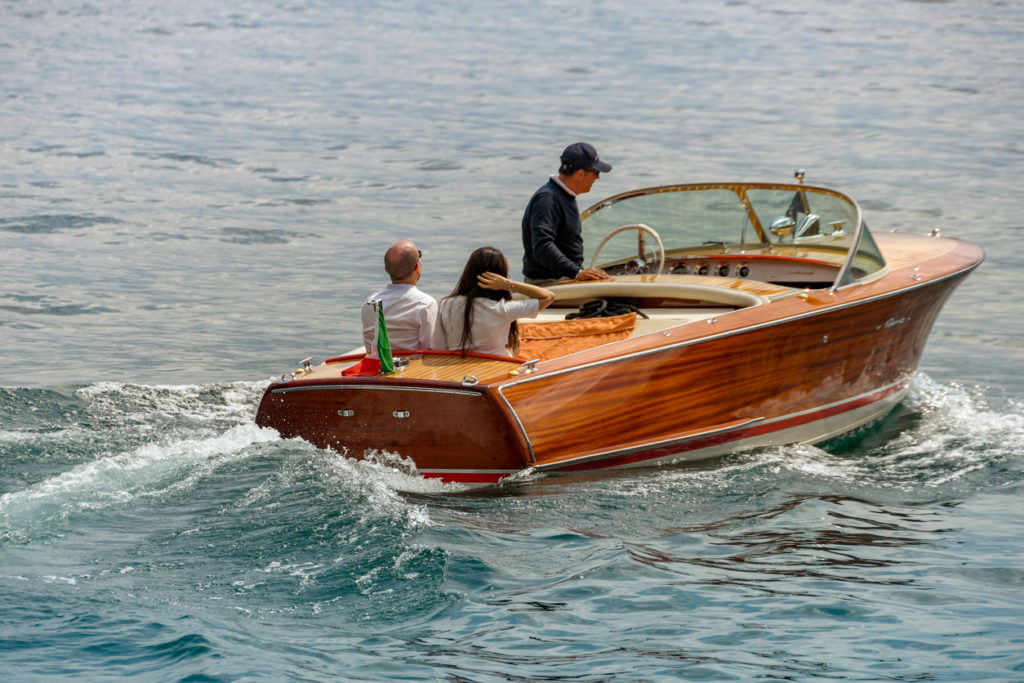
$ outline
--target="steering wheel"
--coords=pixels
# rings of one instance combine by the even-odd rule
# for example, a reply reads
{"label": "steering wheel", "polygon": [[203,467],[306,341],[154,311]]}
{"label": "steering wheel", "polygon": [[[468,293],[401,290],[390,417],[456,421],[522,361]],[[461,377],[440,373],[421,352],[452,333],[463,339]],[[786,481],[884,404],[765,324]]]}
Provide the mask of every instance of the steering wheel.
{"label": "steering wheel", "polygon": [[658,261],[656,275],[660,275],[663,271],[666,258],[663,244],[657,232],[649,226],[641,223],[639,224],[623,226],[613,230],[599,243],[593,255],[591,267],[597,267],[599,253],[606,243],[614,236],[623,231],[638,230],[638,272],[648,267],[649,263],[646,259],[646,243],[644,239],[644,233],[651,235],[657,243],[656,257]]}

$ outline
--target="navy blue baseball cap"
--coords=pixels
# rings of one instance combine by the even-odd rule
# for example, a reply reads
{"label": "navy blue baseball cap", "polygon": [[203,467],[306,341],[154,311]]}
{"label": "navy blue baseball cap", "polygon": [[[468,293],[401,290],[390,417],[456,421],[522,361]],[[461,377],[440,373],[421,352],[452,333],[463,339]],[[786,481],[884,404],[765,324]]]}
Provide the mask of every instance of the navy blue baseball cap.
{"label": "navy blue baseball cap", "polygon": [[561,163],[575,171],[580,169],[591,170],[601,172],[608,172],[612,170],[612,166],[600,160],[596,149],[591,145],[585,142],[577,142],[566,147],[561,156]]}

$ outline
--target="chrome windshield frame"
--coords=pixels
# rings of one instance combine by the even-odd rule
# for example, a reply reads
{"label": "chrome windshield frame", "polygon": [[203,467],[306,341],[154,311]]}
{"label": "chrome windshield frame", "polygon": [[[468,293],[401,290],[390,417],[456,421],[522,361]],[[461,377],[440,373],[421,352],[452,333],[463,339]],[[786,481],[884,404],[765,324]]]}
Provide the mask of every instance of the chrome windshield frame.
{"label": "chrome windshield frame", "polygon": [[[832,291],[855,283],[853,264],[861,249],[864,234],[868,232],[859,203],[849,195],[826,187],[793,183],[751,182],[736,182],[732,183],[698,183],[655,186],[628,191],[601,200],[585,209],[581,214],[581,221],[585,221],[597,212],[610,206],[639,197],[663,193],[686,192],[727,189],[733,191],[745,210],[751,226],[763,244],[770,244],[770,239],[747,194],[751,190],[773,190],[797,193],[824,194],[840,199],[853,209],[855,226],[850,245],[830,289]],[[886,266],[881,254],[876,254],[881,259],[881,269]]]}

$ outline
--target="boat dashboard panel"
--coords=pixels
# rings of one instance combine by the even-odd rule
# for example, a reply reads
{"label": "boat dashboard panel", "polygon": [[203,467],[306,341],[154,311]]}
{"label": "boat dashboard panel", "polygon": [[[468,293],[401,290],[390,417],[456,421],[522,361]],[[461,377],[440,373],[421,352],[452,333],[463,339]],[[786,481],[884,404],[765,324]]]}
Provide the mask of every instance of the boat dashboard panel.
{"label": "boat dashboard panel", "polygon": [[[794,256],[757,254],[704,254],[671,255],[666,258],[663,274],[727,277],[801,288],[825,288],[832,285],[840,265],[826,260]],[[657,272],[658,261],[643,263],[633,259],[623,262],[605,265],[604,269],[611,275],[627,275]]]}

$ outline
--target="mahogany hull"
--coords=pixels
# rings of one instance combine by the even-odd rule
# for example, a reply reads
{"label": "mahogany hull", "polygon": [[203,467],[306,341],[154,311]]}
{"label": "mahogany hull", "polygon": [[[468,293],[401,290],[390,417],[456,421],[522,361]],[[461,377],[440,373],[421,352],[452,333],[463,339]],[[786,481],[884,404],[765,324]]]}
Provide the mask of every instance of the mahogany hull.
{"label": "mahogany hull", "polygon": [[[697,435],[727,440],[769,435],[800,423],[810,424],[826,405],[831,407],[822,417],[853,411],[906,387],[912,372],[916,369],[935,318],[959,280],[950,278],[914,290],[848,305],[833,305],[823,310],[735,327],[737,318],[768,314],[757,309],[730,314],[733,328],[709,336],[514,383],[499,390],[517,415],[527,435],[535,462],[547,468],[564,469],[585,461],[602,460],[605,466],[620,466],[655,457],[658,450],[639,447],[678,438],[683,452],[693,448],[685,443]],[[801,440],[821,440],[836,435],[824,425]],[[758,443],[766,444],[786,441],[767,437]],[[806,412],[810,417],[801,421],[795,415]]]}
{"label": "mahogany hull", "polygon": [[744,448],[797,442],[814,443],[839,435],[885,414],[904,396],[937,315],[953,290],[980,260],[964,257],[965,266],[915,283],[894,286],[891,280],[838,292],[819,291],[656,333],[648,334],[550,362],[545,369],[521,376],[504,372],[472,386],[441,380],[393,381],[376,377],[297,380],[267,388],[257,415],[257,424],[277,429],[284,438],[297,437],[360,459],[368,452],[385,450],[412,459],[421,475],[472,484],[491,483],[527,467],[555,471],[637,466],[663,461],[706,458]]}
{"label": "mahogany hull", "polygon": [[503,405],[496,401],[492,393],[481,389],[458,389],[431,383],[400,387],[384,386],[370,378],[337,379],[292,386],[267,388],[256,415],[259,426],[273,427],[285,438],[300,437],[319,447],[334,450],[351,457],[362,458],[367,452],[386,451],[411,459],[421,473],[467,483],[490,483],[521,469],[526,456],[523,441]]}

